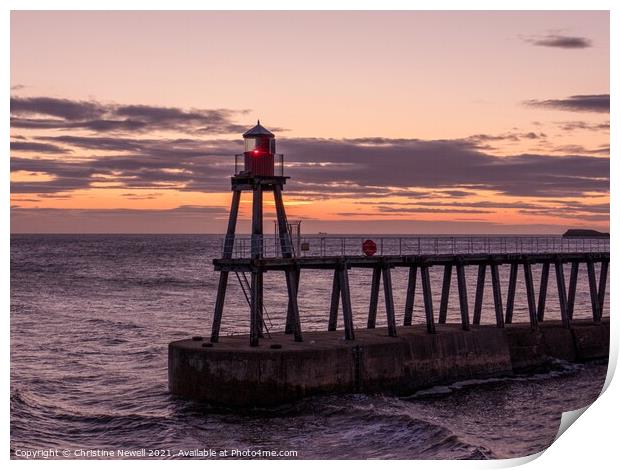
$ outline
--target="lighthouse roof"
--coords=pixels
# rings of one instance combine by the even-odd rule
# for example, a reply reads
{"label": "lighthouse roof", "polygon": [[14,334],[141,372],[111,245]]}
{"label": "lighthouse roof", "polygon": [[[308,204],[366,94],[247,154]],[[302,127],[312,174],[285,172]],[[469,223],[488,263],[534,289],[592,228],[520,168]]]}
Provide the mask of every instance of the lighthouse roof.
{"label": "lighthouse roof", "polygon": [[272,133],[261,125],[259,120],[258,119],[257,124],[257,125],[252,128],[244,133],[242,137],[248,137],[265,136],[274,137],[274,134]]}

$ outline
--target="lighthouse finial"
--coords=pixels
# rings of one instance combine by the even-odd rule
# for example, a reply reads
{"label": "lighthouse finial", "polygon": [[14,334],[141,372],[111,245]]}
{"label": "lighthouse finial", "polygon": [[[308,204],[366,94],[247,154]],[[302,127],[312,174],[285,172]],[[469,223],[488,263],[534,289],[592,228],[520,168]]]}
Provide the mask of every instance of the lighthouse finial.
{"label": "lighthouse finial", "polygon": [[260,125],[260,121],[258,118],[257,123],[259,125]]}

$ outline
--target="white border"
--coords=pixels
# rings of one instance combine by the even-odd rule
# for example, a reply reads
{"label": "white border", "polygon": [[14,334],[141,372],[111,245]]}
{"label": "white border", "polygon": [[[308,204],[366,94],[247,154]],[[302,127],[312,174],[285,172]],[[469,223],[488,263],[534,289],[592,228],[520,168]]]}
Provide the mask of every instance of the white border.
{"label": "white border", "polygon": [[[133,0],[91,0],[87,2],[74,0],[44,1],[40,0],[3,1],[0,26],[3,42],[3,61],[5,66],[2,81],[5,90],[10,90],[10,10],[48,10],[52,9],[99,10],[138,10],[142,9],[161,10],[185,10],[202,9],[225,10],[260,9],[291,9],[295,10],[316,9],[334,10],[339,9],[388,10],[408,9],[427,10],[611,10],[611,101],[612,113],[610,138],[615,143],[618,132],[616,86],[620,77],[618,73],[618,2],[599,0],[580,1],[520,0],[495,1],[485,0],[472,1],[444,0],[424,3],[393,0],[374,1],[360,0],[354,2],[339,0],[323,0],[288,2],[265,0],[259,2],[236,0],[213,2],[185,0],[165,1],[152,0],[148,2]],[[344,462],[337,465],[356,466],[369,466],[388,465],[410,470],[412,466],[428,468],[498,468],[518,465],[531,461],[529,468],[611,468],[611,463],[617,460],[616,420],[620,415],[620,387],[617,379],[610,383],[605,393],[546,451],[536,459],[529,458],[497,461],[427,461],[413,463],[406,461],[374,462]],[[8,398],[10,393],[9,382],[9,265],[10,257],[9,232],[10,214],[9,205],[5,203],[2,214],[6,229],[2,232],[3,278],[2,292],[5,309],[5,337],[2,345],[5,361],[2,382],[7,400],[4,407],[2,434],[3,442],[10,442]],[[617,322],[611,321],[612,336],[608,382],[617,364],[620,331]],[[181,465],[193,467],[216,466],[223,468],[232,468],[249,463],[222,461],[184,461]],[[613,262],[611,266],[609,291],[610,311],[613,310],[616,290],[620,276],[620,268]],[[9,143],[5,141],[6,155],[2,162],[4,179],[1,189],[4,200],[9,202]],[[161,461],[117,461],[112,465],[124,467],[159,467],[171,464]],[[614,251],[617,244],[615,235],[620,217],[612,196],[611,213],[611,244]],[[83,462],[52,461],[44,463],[51,468],[82,468]],[[252,465],[265,468],[290,466],[291,462],[271,461],[255,461]],[[9,100],[5,98],[2,120],[6,136],[10,135],[9,116]],[[10,461],[10,465],[29,468],[42,462]],[[618,176],[618,165],[612,157],[611,162],[612,187]],[[92,461],[87,465],[101,468],[111,466],[108,461]],[[310,461],[294,462],[295,467],[308,468],[317,464]],[[4,458],[9,459],[8,448]]]}

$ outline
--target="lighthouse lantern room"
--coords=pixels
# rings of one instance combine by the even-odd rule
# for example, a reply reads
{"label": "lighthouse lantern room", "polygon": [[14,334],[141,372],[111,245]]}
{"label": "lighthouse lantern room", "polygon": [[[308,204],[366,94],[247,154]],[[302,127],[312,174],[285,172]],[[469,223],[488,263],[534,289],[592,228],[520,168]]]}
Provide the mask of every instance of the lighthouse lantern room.
{"label": "lighthouse lantern room", "polygon": [[244,156],[244,168],[247,173],[257,176],[274,176],[274,157],[276,149],[275,142],[275,135],[261,125],[259,120],[255,126],[243,134],[245,147]]}

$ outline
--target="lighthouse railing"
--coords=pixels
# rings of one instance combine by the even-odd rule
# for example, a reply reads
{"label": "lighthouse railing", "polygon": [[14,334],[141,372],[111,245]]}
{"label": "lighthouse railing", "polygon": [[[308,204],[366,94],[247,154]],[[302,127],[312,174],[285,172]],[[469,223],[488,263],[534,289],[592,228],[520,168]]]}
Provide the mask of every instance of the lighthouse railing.
{"label": "lighthouse railing", "polygon": [[239,175],[244,168],[244,154],[242,153],[240,154],[235,154],[234,157],[235,157],[234,164],[234,175]]}
{"label": "lighthouse railing", "polygon": [[[570,253],[608,253],[610,249],[610,238],[567,238],[560,236],[515,236],[511,237],[497,236],[459,236],[455,237],[445,236],[383,236],[379,237],[369,236],[319,236],[304,236],[292,244],[292,254],[296,257],[363,256],[362,245],[367,239],[376,243],[376,255],[381,256],[397,255],[401,256],[410,255],[511,254]],[[232,258],[249,258],[258,254],[264,258],[283,258],[281,239],[276,235],[255,235],[253,236],[237,236],[232,240],[222,239],[222,250],[231,250]]]}

